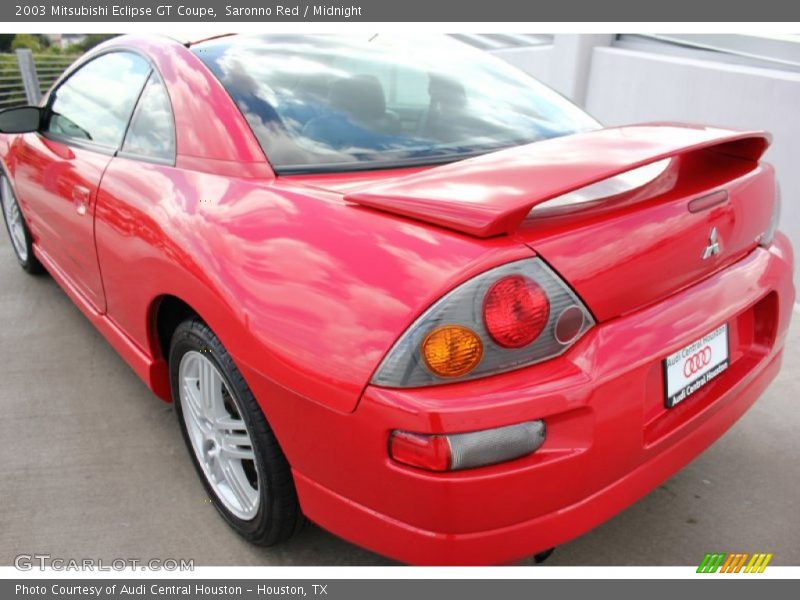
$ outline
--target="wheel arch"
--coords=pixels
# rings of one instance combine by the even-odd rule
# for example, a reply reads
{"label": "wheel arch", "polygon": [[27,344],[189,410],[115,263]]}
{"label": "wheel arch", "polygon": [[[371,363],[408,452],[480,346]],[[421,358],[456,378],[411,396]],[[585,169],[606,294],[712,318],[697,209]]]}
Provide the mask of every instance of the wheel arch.
{"label": "wheel arch", "polygon": [[164,294],[154,299],[151,305],[149,321],[150,321],[151,349],[153,357],[167,362],[169,353],[169,346],[173,333],[180,323],[190,318],[196,317],[205,322],[196,309],[187,302],[177,296],[169,294]]}
{"label": "wheel arch", "polygon": [[162,400],[170,404],[173,400],[170,386],[168,362],[169,346],[172,335],[179,324],[184,320],[193,316],[202,319],[198,311],[185,301],[177,296],[170,294],[162,294],[157,296],[151,301],[146,315],[147,325],[148,349],[151,360],[150,374],[148,384],[152,391]]}
{"label": "wheel arch", "polygon": [[216,304],[208,304],[201,302],[202,306],[186,300],[187,294],[171,293],[160,293],[150,302],[147,314],[148,348],[151,357],[159,372],[158,378],[151,383],[152,389],[159,397],[168,402],[172,401],[168,361],[172,336],[179,325],[189,319],[197,319],[209,327],[236,361],[237,354],[235,340],[240,337],[237,332],[232,332],[230,327],[226,326],[236,322],[235,316]]}

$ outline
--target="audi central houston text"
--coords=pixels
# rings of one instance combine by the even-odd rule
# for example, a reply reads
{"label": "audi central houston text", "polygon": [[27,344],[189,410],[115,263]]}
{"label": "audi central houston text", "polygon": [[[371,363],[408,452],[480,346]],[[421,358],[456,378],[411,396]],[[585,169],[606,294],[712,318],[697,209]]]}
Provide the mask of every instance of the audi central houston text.
{"label": "audi central houston text", "polygon": [[[32,585],[22,584],[15,584],[15,596],[45,596],[49,594],[53,596],[82,597],[94,597],[101,598],[109,595],[130,596],[139,597],[148,593],[154,596],[219,596],[242,595],[245,590],[244,586],[234,585],[191,584],[184,585],[176,584],[142,584],[132,585],[128,584],[108,583],[104,585],[61,584],[37,584]],[[303,596],[306,591],[305,586],[274,586],[258,584],[251,588],[259,595],[296,595]],[[313,583],[309,588],[318,593],[327,586]]]}
{"label": "audi central houston text", "polygon": [[553,91],[494,58],[443,36],[280,35],[226,36],[189,43],[153,36],[118,36],[83,56],[59,78],[38,105],[0,111],[3,213],[17,261],[28,274],[46,270],[159,398],[173,403],[192,462],[219,514],[245,539],[268,546],[290,538],[307,518],[347,540],[401,561],[422,564],[501,563],[543,553],[595,527],[653,489],[712,444],[754,403],[779,371],[794,299],[792,248],[778,228],[779,198],[773,167],[762,160],[770,134],[672,123],[655,123],[606,128]]}

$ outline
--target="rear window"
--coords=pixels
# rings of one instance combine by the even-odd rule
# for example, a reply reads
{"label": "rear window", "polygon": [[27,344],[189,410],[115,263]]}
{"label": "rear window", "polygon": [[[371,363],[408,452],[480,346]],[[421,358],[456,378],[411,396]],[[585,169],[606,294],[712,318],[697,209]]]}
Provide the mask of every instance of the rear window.
{"label": "rear window", "polygon": [[500,60],[444,36],[425,36],[410,38],[378,35],[360,36],[231,36],[198,44],[192,50],[219,79],[247,119],[273,167],[278,173],[331,171],[417,165],[451,161],[503,148],[597,128],[597,122],[558,94]]}

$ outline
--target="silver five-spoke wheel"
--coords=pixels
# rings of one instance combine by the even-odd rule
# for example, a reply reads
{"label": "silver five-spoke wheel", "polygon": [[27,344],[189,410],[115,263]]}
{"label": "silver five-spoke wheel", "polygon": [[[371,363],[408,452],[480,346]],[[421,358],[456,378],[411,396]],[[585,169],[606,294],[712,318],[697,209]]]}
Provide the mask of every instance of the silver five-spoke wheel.
{"label": "silver five-spoke wheel", "polygon": [[18,205],[8,180],[3,174],[0,178],[0,196],[2,196],[2,205],[4,217],[7,224],[14,249],[18,257],[21,262],[26,262],[28,258],[28,253],[24,222]]}
{"label": "silver five-spoke wheel", "polygon": [[179,394],[183,418],[193,451],[209,483],[222,503],[231,513],[244,520],[253,519],[258,512],[260,499],[258,478],[253,445],[236,400],[214,363],[201,352],[189,351],[181,358],[179,368]]}

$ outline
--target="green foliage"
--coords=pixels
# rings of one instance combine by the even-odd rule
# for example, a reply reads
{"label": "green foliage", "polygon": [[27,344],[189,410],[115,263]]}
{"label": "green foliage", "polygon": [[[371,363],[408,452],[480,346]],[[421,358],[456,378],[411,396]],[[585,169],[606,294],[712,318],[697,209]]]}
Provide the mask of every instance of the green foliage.
{"label": "green foliage", "polygon": [[42,47],[41,39],[37,36],[32,34],[16,34],[13,39],[10,46],[11,50],[15,50],[25,48],[32,50],[33,52],[37,52],[41,51]]}
{"label": "green foliage", "polygon": [[52,44],[47,36],[39,34],[0,34],[0,53],[11,52],[21,48],[27,48],[38,54],[52,54],[56,55],[65,54],[73,55],[84,53],[99,44],[117,35],[118,34],[87,34],[83,40],[76,44],[72,44],[63,50],[57,45]]}
{"label": "green foliage", "polygon": [[84,40],[77,44],[71,44],[65,52],[73,54],[86,52],[101,43],[116,36],[118,34],[87,34]]}
{"label": "green foliage", "polygon": [[[25,103],[24,91],[16,57],[14,52],[19,49],[28,49],[33,52],[42,89],[46,89],[51,84],[60,68],[71,62],[77,56],[91,49],[102,42],[116,36],[112,34],[88,34],[78,43],[62,49],[59,44],[55,44],[44,34],[0,34],[0,77],[2,81],[0,88],[0,108],[4,108]],[[41,59],[47,68],[43,71],[39,70],[37,62]]]}
{"label": "green foliage", "polygon": [[12,42],[15,36],[14,34],[0,34],[0,53],[6,53],[10,51]]}

